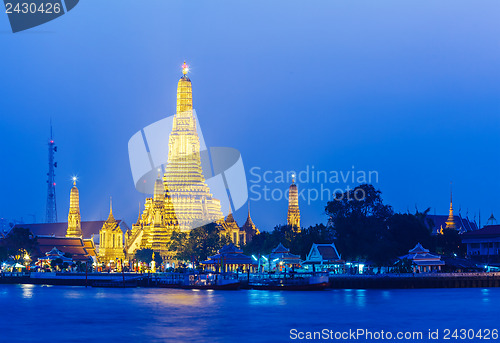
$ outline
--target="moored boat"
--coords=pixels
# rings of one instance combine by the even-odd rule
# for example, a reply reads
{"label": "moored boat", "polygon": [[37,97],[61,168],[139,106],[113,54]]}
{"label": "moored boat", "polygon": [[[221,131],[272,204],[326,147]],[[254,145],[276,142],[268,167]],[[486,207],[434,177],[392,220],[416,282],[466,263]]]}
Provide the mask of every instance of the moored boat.
{"label": "moored boat", "polygon": [[203,290],[235,290],[239,289],[241,285],[238,279],[217,274],[168,274],[164,277],[156,278],[155,283],[158,287],[163,288],[197,289]]}
{"label": "moored boat", "polygon": [[311,291],[322,290],[326,289],[329,285],[329,280],[327,275],[321,275],[321,276],[278,278],[262,278],[249,281],[249,288],[257,290],[278,290],[301,291]]}

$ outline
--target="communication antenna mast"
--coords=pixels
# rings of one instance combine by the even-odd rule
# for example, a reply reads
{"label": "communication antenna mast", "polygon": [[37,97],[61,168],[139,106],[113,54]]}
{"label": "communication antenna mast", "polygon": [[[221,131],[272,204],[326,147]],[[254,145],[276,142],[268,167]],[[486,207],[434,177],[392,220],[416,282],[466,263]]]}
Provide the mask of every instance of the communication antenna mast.
{"label": "communication antenna mast", "polygon": [[47,192],[46,213],[46,223],[56,223],[57,221],[56,194],[55,189],[56,184],[55,181],[55,169],[57,166],[57,162],[54,162],[54,156],[57,151],[57,147],[53,139],[52,130],[52,122],[50,128],[50,138],[48,144],[48,156],[49,170],[47,174],[48,178],[47,180],[48,188]]}

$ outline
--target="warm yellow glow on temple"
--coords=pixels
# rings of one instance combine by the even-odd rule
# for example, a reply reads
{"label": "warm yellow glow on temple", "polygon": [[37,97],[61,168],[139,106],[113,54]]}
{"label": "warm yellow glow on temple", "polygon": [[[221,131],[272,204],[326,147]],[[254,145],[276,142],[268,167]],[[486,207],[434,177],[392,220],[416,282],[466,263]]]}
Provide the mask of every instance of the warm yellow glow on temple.
{"label": "warm yellow glow on temple", "polygon": [[99,258],[101,262],[106,263],[112,261],[116,262],[125,259],[125,256],[123,248],[123,232],[114,217],[112,211],[112,203],[110,199],[110,212],[108,218],[103,225],[100,231]]}
{"label": "warm yellow glow on temple", "polygon": [[219,200],[213,198],[209,188],[206,184],[201,165],[200,154],[200,143],[196,126],[196,120],[193,114],[192,93],[192,85],[190,80],[187,76],[188,67],[184,63],[183,74],[178,83],[177,96],[177,111],[173,120],[173,128],[169,138],[169,152],[168,161],[163,179],[166,192],[170,195],[181,231],[187,232],[201,222],[214,222],[223,218]]}
{"label": "warm yellow glow on temple", "polygon": [[295,184],[295,180],[293,177],[292,183],[289,189],[289,201],[287,219],[287,224],[299,232],[300,232],[300,212],[298,202],[298,194],[297,185]]}
{"label": "warm yellow glow on temple", "polygon": [[448,218],[446,222],[446,229],[456,229],[456,224],[454,220],[453,206],[452,201],[452,190],[450,187],[450,205],[449,214]]}
{"label": "warm yellow glow on temple", "polygon": [[82,237],[81,222],[81,218],[79,204],[79,191],[76,185],[76,177],[73,177],[73,186],[70,193],[70,207],[68,217],[68,226],[67,230],[66,237]]}
{"label": "warm yellow glow on temple", "polygon": [[248,216],[245,224],[240,228],[235,220],[230,207],[229,213],[225,220],[222,223],[220,231],[221,235],[226,235],[231,241],[233,243],[238,246],[242,246],[251,241],[254,236],[260,234],[260,232],[253,222],[250,215],[250,205],[248,205]]}
{"label": "warm yellow glow on temple", "polygon": [[132,230],[127,232],[126,243],[126,249],[127,255],[131,255],[138,249],[149,248],[159,253],[165,258],[169,259],[173,253],[167,250],[172,233],[176,230],[187,232],[203,223],[219,221],[223,218],[219,200],[213,198],[209,188],[206,184],[201,165],[200,152],[200,143],[196,127],[196,120],[193,114],[192,93],[192,87],[191,82],[187,75],[189,68],[185,62],[181,69],[183,74],[178,83],[176,113],[173,120],[173,127],[169,137],[169,151],[168,160],[162,180],[160,172],[154,186],[154,197],[146,199],[145,207],[136,224],[132,225]]}

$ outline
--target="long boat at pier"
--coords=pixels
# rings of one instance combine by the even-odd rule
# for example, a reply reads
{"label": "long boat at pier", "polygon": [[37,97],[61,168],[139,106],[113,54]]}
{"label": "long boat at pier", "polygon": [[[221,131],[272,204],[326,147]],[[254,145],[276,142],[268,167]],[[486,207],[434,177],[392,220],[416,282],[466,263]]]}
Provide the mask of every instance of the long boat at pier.
{"label": "long boat at pier", "polygon": [[259,290],[280,290],[303,291],[325,290],[329,285],[328,273],[323,273],[318,275],[302,274],[275,274],[277,275],[269,274],[258,274],[249,279],[248,284],[248,288]]}
{"label": "long boat at pier", "polygon": [[157,274],[152,278],[151,283],[157,287],[164,288],[198,289],[213,290],[236,290],[240,288],[241,284],[236,276],[228,274],[217,274],[185,273],[166,273],[164,274]]}

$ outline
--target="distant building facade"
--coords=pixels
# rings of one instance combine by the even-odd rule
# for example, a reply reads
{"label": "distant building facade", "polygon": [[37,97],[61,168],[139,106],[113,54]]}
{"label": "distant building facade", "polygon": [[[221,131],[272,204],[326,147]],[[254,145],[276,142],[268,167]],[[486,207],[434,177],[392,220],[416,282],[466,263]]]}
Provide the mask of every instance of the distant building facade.
{"label": "distant building facade", "polygon": [[[100,238],[102,237],[101,232],[102,228],[106,232],[123,233],[115,238],[115,245],[122,245],[121,249],[122,253],[116,256],[123,256],[123,234],[128,228],[124,221],[114,219],[111,212],[107,221],[81,221],[81,217],[79,205],[79,191],[74,180],[70,195],[70,209],[68,215],[68,223],[54,223],[24,224],[17,224],[13,227],[24,228],[29,230],[33,236],[37,238],[38,248],[37,257],[45,257],[45,254],[55,248],[63,253],[71,255],[74,261],[89,261],[98,262],[98,257],[102,256],[103,252],[99,253],[99,245],[103,242]],[[104,240],[104,252],[110,244]],[[94,236],[99,238],[99,244],[95,243]]]}
{"label": "distant building facade", "polygon": [[500,263],[500,225],[487,225],[481,229],[464,233],[462,236],[462,243],[466,244],[467,248],[467,256],[475,260],[482,262],[493,262]]}

